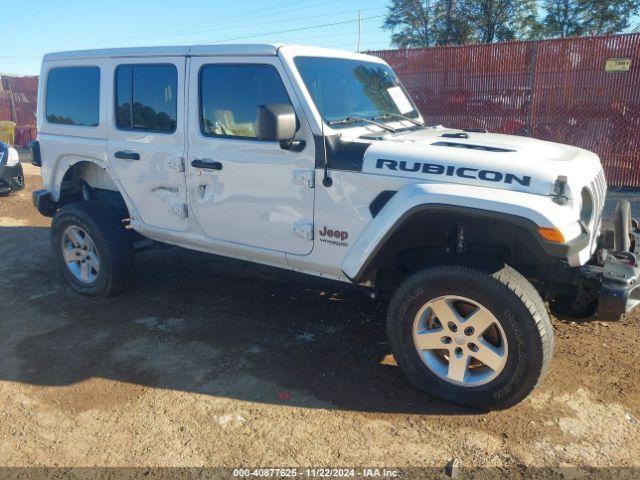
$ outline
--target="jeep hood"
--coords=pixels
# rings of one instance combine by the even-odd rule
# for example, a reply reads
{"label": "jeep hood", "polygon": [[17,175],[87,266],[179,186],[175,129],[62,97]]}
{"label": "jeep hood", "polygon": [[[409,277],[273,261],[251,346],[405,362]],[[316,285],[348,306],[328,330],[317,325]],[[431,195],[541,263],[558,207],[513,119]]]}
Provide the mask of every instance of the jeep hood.
{"label": "jeep hood", "polygon": [[467,132],[439,127],[420,129],[376,138],[364,154],[363,173],[401,177],[412,183],[417,180],[465,184],[512,190],[541,195],[552,195],[557,177],[566,177],[568,186],[567,196],[579,195],[582,187],[589,185],[603,172],[598,156],[591,152],[575,147],[525,137],[490,133]]}

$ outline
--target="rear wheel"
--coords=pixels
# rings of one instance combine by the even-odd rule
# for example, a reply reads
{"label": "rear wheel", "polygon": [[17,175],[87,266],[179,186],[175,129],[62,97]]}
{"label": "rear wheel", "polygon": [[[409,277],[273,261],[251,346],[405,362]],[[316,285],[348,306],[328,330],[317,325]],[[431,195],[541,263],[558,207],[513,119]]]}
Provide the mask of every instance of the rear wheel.
{"label": "rear wheel", "polygon": [[85,201],[65,206],[54,215],[51,231],[53,254],[63,273],[73,289],[82,294],[105,297],[114,295],[125,289],[131,282],[133,276],[134,254],[129,234],[123,226],[121,220],[112,208],[95,202]]}
{"label": "rear wheel", "polygon": [[398,289],[390,304],[387,323],[388,334],[394,355],[402,371],[417,388],[442,400],[482,409],[497,409],[510,407],[525,398],[538,384],[548,369],[553,349],[553,333],[551,324],[542,299],[530,283],[516,271],[507,266],[491,271],[460,266],[439,266],[424,270],[412,276]]}

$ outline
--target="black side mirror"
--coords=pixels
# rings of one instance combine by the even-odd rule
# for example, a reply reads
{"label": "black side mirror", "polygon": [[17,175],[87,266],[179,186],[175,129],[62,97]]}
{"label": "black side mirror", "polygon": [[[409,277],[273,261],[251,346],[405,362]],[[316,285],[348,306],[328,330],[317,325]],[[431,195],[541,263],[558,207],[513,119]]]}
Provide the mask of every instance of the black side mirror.
{"label": "black side mirror", "polygon": [[260,140],[270,141],[289,142],[293,141],[296,132],[297,120],[295,112],[292,106],[287,104],[274,104],[270,105],[263,105],[258,108],[257,125],[257,135]]}

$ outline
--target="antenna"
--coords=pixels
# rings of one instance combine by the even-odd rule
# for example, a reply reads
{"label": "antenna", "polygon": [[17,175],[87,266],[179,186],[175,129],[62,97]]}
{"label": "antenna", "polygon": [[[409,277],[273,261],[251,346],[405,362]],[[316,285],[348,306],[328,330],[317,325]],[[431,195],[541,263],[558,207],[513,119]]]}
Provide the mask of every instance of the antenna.
{"label": "antenna", "polygon": [[324,133],[324,121],[321,116],[321,132],[323,144],[324,156],[324,173],[322,182],[323,186],[329,188],[332,184],[332,179],[328,175],[328,157],[327,152],[326,137]]}

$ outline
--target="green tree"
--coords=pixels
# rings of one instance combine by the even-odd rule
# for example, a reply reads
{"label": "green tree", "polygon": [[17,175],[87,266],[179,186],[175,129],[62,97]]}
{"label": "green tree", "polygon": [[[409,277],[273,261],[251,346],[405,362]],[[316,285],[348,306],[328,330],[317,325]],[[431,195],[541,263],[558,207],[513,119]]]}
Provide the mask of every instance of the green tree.
{"label": "green tree", "polygon": [[545,14],[544,19],[544,32],[545,36],[560,37],[562,38],[581,34],[583,30],[582,28],[583,4],[575,0],[545,0],[544,5]]}
{"label": "green tree", "polygon": [[432,0],[392,0],[388,7],[388,12],[384,21],[383,28],[393,31],[392,38],[392,43],[398,47],[402,48],[413,47],[426,47],[434,45],[436,40],[435,25],[435,14]]}
{"label": "green tree", "polygon": [[638,15],[638,11],[640,7],[640,1],[636,0],[580,0],[579,3],[583,4],[583,30],[585,34],[594,35],[617,33],[625,31],[630,25],[631,18]]}
{"label": "green tree", "polygon": [[532,38],[538,29],[537,16],[537,5],[535,0],[467,0],[467,13],[469,21],[474,30],[474,40],[483,43],[528,38]]}
{"label": "green tree", "polygon": [[445,0],[437,4],[440,10],[439,15],[436,15],[436,22],[439,17],[441,19],[438,38],[438,43],[447,44],[452,43],[454,36],[454,25],[456,14],[456,0]]}
{"label": "green tree", "polygon": [[435,43],[439,45],[448,45],[465,44],[473,41],[473,28],[467,13],[469,0],[440,0],[435,3],[434,12],[434,23]]}
{"label": "green tree", "polygon": [[544,11],[544,34],[549,37],[563,37],[620,33],[628,29],[632,18],[638,15],[640,0],[545,0],[543,5]]}
{"label": "green tree", "polygon": [[537,11],[536,0],[392,0],[388,7],[388,12],[383,27],[393,31],[392,43],[400,48],[452,44],[464,44],[474,42],[488,43],[500,40],[535,37],[540,29],[540,25],[537,19]]}

